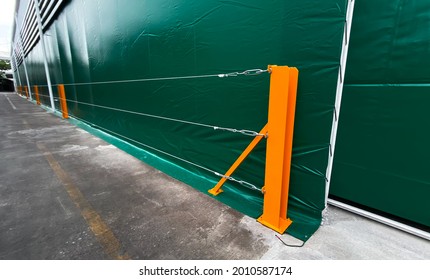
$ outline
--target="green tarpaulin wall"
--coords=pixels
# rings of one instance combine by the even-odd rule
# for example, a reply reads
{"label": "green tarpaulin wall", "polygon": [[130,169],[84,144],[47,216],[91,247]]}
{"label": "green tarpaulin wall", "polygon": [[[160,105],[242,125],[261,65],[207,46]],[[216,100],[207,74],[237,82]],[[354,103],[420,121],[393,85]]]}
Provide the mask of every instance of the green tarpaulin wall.
{"label": "green tarpaulin wall", "polygon": [[330,194],[338,198],[344,199],[409,221],[430,228],[430,174],[429,170],[430,148],[430,109],[430,0],[383,1],[356,1],[341,113]]}
{"label": "green tarpaulin wall", "polygon": [[[319,228],[324,202],[327,160],[347,1],[343,0],[316,1],[306,0],[241,0],[223,1],[172,0],[96,1],[70,0],[46,32],[49,65],[54,84],[64,83],[68,100],[69,113],[136,146],[134,150],[117,139],[112,141],[148,163],[204,192],[213,187],[219,177],[202,169],[161,153],[135,142],[150,146],[223,174],[253,138],[241,134],[87,105],[92,104],[222,127],[259,131],[267,121],[269,74],[223,78],[213,77],[209,78],[77,85],[75,83],[91,83],[105,81],[215,74],[258,68],[264,69],[270,64],[294,66],[300,70],[288,215],[294,221],[288,233],[305,241]],[[262,194],[230,181],[218,199],[246,214],[256,218],[262,213]],[[264,179],[265,144],[263,142],[234,175],[236,179],[246,181],[261,189]],[[31,85],[46,85],[41,47],[39,42],[27,57]],[[42,102],[49,106],[47,87],[41,87]],[[20,78],[25,81],[23,67],[19,66]],[[22,7],[19,17],[21,21],[24,11]]]}

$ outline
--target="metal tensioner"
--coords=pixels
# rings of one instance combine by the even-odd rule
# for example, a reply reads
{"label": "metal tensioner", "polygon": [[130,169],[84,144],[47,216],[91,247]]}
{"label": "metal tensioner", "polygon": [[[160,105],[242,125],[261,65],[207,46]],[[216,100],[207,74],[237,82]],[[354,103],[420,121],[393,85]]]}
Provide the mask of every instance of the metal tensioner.
{"label": "metal tensioner", "polygon": [[230,77],[234,77],[242,75],[248,76],[252,76],[259,75],[263,73],[268,72],[268,70],[258,69],[249,69],[251,70],[246,70],[242,72],[233,72],[224,74],[220,74],[217,76],[221,78]]}

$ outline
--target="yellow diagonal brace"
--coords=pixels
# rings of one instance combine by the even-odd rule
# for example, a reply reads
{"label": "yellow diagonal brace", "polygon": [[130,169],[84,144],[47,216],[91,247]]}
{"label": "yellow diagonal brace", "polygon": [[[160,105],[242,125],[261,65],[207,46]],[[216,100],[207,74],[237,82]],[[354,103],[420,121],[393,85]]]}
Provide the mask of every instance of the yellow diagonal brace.
{"label": "yellow diagonal brace", "polygon": [[268,126],[267,123],[259,133],[247,147],[243,152],[238,158],[224,175],[224,177],[220,179],[216,186],[208,191],[211,194],[215,196],[223,192],[221,188],[226,181],[227,177],[231,176],[234,172],[247,157],[251,152],[264,137],[264,135],[266,135],[268,131],[267,128]]}

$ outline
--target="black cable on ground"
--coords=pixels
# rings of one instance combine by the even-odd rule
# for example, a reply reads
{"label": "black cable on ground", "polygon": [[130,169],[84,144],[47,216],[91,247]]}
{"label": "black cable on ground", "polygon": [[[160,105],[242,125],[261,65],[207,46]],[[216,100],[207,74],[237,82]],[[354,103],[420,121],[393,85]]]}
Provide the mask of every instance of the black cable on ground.
{"label": "black cable on ground", "polygon": [[284,245],[288,247],[292,247],[299,248],[304,246],[306,242],[304,242],[300,245],[288,244],[283,241],[279,236],[275,235],[276,238]]}

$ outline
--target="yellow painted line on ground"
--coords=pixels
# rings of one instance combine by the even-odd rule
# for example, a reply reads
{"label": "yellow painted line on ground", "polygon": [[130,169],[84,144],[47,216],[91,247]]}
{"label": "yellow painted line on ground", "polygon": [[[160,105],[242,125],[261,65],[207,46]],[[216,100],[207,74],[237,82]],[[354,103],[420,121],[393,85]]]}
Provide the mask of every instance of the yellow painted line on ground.
{"label": "yellow painted line on ground", "polygon": [[77,188],[68,174],[55,159],[48,149],[42,143],[38,142],[37,146],[44,154],[44,155],[52,169],[64,186],[69,196],[81,213],[81,214],[86,221],[89,227],[96,237],[104,249],[106,254],[115,259],[130,259],[127,253],[122,253],[121,246],[119,241],[102,218],[93,208],[78,188]]}

